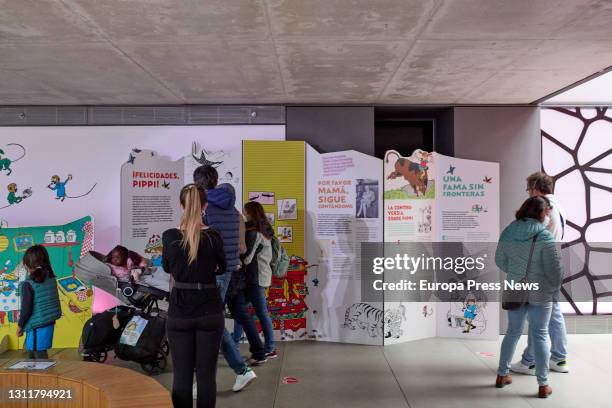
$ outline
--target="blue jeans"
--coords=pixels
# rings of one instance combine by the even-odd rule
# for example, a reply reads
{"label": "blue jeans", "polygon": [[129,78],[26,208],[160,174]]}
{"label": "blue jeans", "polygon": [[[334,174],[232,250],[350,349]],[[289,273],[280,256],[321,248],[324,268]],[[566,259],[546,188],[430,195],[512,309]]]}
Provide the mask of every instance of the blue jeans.
{"label": "blue jeans", "polygon": [[[231,369],[238,375],[242,374],[246,370],[247,366],[241,356],[238,349],[229,332],[224,327],[221,343],[221,351]],[[222,275],[217,276],[217,287],[221,298],[224,302],[226,299],[226,295],[231,279],[231,270]]]}
{"label": "blue jeans", "polygon": [[518,341],[522,333],[525,321],[528,320],[529,324],[529,337],[532,338],[533,349],[535,354],[536,377],[539,385],[547,385],[549,365],[548,328],[552,310],[552,302],[541,305],[534,305],[530,304],[515,310],[508,310],[508,327],[501,346],[499,366],[497,374],[503,376],[508,375],[510,368],[511,361],[515,352]]}
{"label": "blue jeans", "polygon": [[[553,302],[553,306],[549,326],[549,333],[551,341],[551,346],[550,350],[551,354],[551,360],[555,362],[565,361],[567,357],[567,341],[565,321],[559,302]],[[525,349],[522,356],[522,363],[527,366],[533,366],[534,362],[532,338],[528,338],[528,345]]]}
{"label": "blue jeans", "polygon": [[[248,339],[252,356],[255,360],[264,360],[266,352],[256,327],[255,321],[251,317],[249,314],[246,300],[244,295],[244,291],[238,291],[237,293],[227,297],[226,300],[234,321],[234,327],[238,326],[243,327]],[[238,348],[239,341],[232,340],[237,350]]]}
{"label": "blue jeans", "polygon": [[[248,283],[246,289],[248,297],[254,308],[257,317],[260,321],[265,340],[265,349],[266,353],[270,353],[276,349],[274,338],[273,324],[267,309],[267,302],[265,294],[265,288],[256,284]],[[243,327],[239,323],[235,323],[233,337],[235,342],[238,343],[242,336]]]}

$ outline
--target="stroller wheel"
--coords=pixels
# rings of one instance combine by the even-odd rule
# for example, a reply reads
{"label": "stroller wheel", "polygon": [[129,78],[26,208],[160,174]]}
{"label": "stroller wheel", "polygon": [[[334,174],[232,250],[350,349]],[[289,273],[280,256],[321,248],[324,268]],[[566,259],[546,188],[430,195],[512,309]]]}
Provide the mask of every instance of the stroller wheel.
{"label": "stroller wheel", "polygon": [[170,348],[168,340],[165,340],[161,347],[161,351],[167,356],[169,355]]}
{"label": "stroller wheel", "polygon": [[141,364],[141,367],[147,374],[152,375],[160,374],[166,368],[167,364],[167,359],[165,354],[160,350],[158,350],[154,359],[150,362]]}

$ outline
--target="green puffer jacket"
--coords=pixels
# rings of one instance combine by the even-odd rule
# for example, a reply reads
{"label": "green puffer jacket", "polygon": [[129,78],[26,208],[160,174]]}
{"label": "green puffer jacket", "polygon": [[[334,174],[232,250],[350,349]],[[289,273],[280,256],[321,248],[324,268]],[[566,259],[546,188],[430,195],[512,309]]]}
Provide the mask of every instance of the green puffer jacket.
{"label": "green puffer jacket", "polygon": [[539,284],[539,290],[531,290],[529,296],[529,303],[537,305],[557,300],[563,277],[560,247],[554,240],[553,236],[541,223],[534,219],[526,219],[522,220],[515,220],[506,227],[501,234],[495,256],[496,265],[506,274],[505,280],[509,281],[520,282],[525,276],[530,251],[533,237],[537,234],[536,241],[528,277],[528,282]]}
{"label": "green puffer jacket", "polygon": [[41,283],[36,282],[28,276],[23,283],[27,282],[32,287],[34,294],[33,309],[30,317],[25,324],[24,331],[28,331],[37,328],[46,326],[53,323],[62,316],[61,306],[59,298],[56,280],[55,278],[47,278]]}

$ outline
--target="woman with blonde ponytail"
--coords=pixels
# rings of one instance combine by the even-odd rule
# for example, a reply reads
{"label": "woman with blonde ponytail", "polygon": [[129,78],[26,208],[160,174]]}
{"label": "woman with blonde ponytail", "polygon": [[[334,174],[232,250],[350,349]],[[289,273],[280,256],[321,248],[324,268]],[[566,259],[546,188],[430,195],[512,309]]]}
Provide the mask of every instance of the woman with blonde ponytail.
{"label": "woman with blonde ponytail", "polygon": [[[180,200],[184,210],[181,219],[180,228],[183,232],[181,243],[182,248],[188,252],[188,259],[190,264],[196,260],[198,251],[203,224],[202,220],[203,206],[202,202],[207,202],[205,190],[199,189],[195,184],[191,184],[182,190]],[[200,194],[204,194],[204,198],[200,198]]]}
{"label": "woman with blonde ponytail", "polygon": [[174,407],[192,407],[192,386],[194,369],[197,377],[197,407],[214,407],[216,402],[216,385],[215,372],[224,325],[223,304],[216,288],[216,276],[226,272],[226,260],[221,235],[203,223],[203,215],[207,206],[207,193],[202,187],[190,183],[181,190],[180,201],[183,211],[179,227],[167,230],[162,234],[163,250],[163,266],[165,271],[173,276],[174,283],[170,296],[167,325],[167,332],[170,345],[174,376],[172,395]]}

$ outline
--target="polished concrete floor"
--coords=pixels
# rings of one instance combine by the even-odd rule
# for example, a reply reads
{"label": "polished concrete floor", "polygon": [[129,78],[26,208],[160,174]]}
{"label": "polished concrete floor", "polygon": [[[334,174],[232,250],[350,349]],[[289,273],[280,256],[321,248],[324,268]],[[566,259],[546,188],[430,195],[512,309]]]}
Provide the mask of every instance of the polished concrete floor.
{"label": "polished concrete floor", "polygon": [[[306,342],[280,343],[280,357],[255,370],[259,378],[240,393],[231,392],[234,376],[221,358],[218,376],[218,407],[305,408],[349,407],[354,408],[445,408],[458,407],[481,408],[523,408],[536,407],[575,408],[583,407],[598,408],[612,408],[612,334],[596,335],[569,335],[571,373],[567,374],[551,373],[550,381],[554,391],[552,396],[546,400],[535,399],[537,388],[535,377],[514,375],[514,384],[500,390],[493,387],[501,338],[497,341],[473,341],[446,339],[432,339],[385,347]],[[172,381],[171,366],[155,378],[170,389]],[[75,350],[53,351],[54,358],[79,358]],[[110,358],[108,363],[131,367],[140,371],[139,365]],[[284,377],[295,377],[298,383],[284,384]],[[520,349],[524,346],[526,338],[521,338]],[[8,352],[4,357],[20,353]]]}

